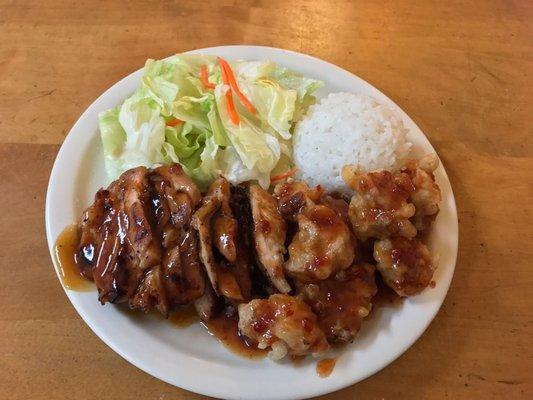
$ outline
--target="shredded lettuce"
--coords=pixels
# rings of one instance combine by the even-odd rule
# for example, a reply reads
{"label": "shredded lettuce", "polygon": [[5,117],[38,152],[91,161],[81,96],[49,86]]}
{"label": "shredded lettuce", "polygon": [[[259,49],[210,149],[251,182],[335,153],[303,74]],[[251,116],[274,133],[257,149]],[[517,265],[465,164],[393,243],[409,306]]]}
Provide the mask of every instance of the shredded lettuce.
{"label": "shredded lettuce", "polygon": [[[222,175],[234,184],[249,180],[255,180],[265,187],[269,187],[271,175],[289,168],[291,161],[291,131],[295,123],[314,100],[313,92],[321,86],[321,82],[303,76],[269,61],[237,61],[230,64],[239,89],[250,100],[256,111],[253,115],[240,102],[234,92],[233,99],[240,122],[236,126],[230,118],[226,94],[231,88],[222,81],[221,70],[215,56],[179,54],[166,60],[147,60],[139,87],[123,104],[99,114],[99,127],[104,151],[106,171],[110,180],[116,179],[125,170],[142,165],[149,167],[170,162],[178,162],[203,190],[217,175]],[[216,85],[214,90],[204,87],[201,76],[201,69],[204,64],[207,70],[209,82]]]}

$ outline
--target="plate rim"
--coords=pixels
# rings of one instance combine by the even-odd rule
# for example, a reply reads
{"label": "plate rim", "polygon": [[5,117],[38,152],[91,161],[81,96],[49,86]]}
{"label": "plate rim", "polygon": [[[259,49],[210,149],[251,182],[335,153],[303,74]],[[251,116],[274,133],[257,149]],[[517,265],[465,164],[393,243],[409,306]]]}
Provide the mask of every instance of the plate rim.
{"label": "plate rim", "polygon": [[[73,125],[63,141],[54,161],[47,188],[45,207],[45,224],[47,240],[50,254],[56,274],[65,293],[73,306],[86,325],[110,348],[131,364],[145,372],[169,384],[197,393],[209,396],[222,396],[229,399],[235,399],[246,398],[241,394],[234,392],[230,394],[222,390],[211,389],[209,385],[201,385],[181,381],[179,385],[150,366],[142,365],[132,357],[111,338],[102,332],[98,326],[89,324],[86,320],[81,306],[71,296],[70,291],[65,288],[60,277],[54,253],[55,238],[52,237],[50,217],[51,197],[54,178],[58,173],[58,161],[66,156],[66,150],[73,138],[72,132],[78,129],[79,122],[84,120],[87,114],[91,114],[107,93],[116,89],[127,82],[141,72],[143,67],[132,72],[112,85],[101,94],[86,108]],[[322,387],[315,389],[304,389],[295,398],[294,393],[269,395],[269,399],[294,399],[327,394],[355,384],[384,369],[412,347],[427,329],[441,308],[449,290],[454,274],[457,262],[459,235],[456,201],[449,177],[441,160],[442,174],[448,186],[451,201],[448,205],[452,216],[452,246],[454,250],[451,256],[449,267],[451,270],[445,289],[437,307],[431,312],[422,329],[408,341],[408,345],[392,357],[388,358],[381,367],[365,372],[360,378],[343,380],[334,384],[324,378]],[[373,85],[353,73],[325,60],[307,54],[280,48],[265,46],[243,45],[229,45],[227,46],[217,46],[191,50],[183,53],[215,53],[221,51],[244,51],[249,50],[285,53],[315,62],[327,64],[329,68],[335,69],[338,73],[347,74],[394,105],[402,114],[403,118],[408,120],[412,125],[418,129],[433,150],[435,150],[424,133],[405,111],[395,102]]]}

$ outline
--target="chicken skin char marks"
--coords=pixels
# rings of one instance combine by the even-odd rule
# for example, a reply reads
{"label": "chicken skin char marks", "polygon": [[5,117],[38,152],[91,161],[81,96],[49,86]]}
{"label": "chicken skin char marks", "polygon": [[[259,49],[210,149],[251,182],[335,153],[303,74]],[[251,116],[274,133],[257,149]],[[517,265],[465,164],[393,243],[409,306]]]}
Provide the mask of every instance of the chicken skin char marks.
{"label": "chicken skin char marks", "polygon": [[342,178],[355,192],[351,199],[339,193],[327,193],[319,186],[311,188],[305,183],[291,178],[275,187],[272,194],[252,182],[234,186],[222,177],[215,179],[204,196],[177,163],[150,170],[140,167],[126,171],[106,189],[99,190],[92,205],[86,209],[79,225],[81,232],[78,255],[84,261],[80,266],[82,275],[94,281],[98,289],[100,302],[127,302],[131,308],[145,311],[156,310],[166,317],[178,306],[193,304],[202,320],[208,320],[220,314],[239,313],[239,331],[261,349],[270,349],[270,356],[275,359],[288,355],[321,355],[329,349],[329,343],[347,343],[355,339],[363,321],[371,313],[373,298],[377,292],[375,274],[379,272],[383,281],[402,297],[417,294],[430,284],[434,269],[429,251],[420,238],[434,220],[439,210],[440,191],[433,174],[438,162],[434,157],[408,161],[398,172],[379,171],[363,173],[348,165],[342,169]]}
{"label": "chicken skin char marks", "polygon": [[200,245],[200,258],[207,272],[212,288],[217,295],[221,295],[233,302],[241,302],[249,299],[251,294],[251,287],[250,266],[247,258],[244,254],[246,250],[238,239],[238,224],[230,205],[231,188],[229,183],[223,178],[219,178],[213,182],[204,198],[200,207],[193,216],[192,225],[198,232]]}
{"label": "chicken skin char marks", "polygon": [[81,224],[80,254],[84,255],[86,264],[91,266],[92,276],[98,290],[100,301],[113,303],[129,301],[130,307],[146,311],[156,307],[164,316],[177,305],[185,304],[204,293],[204,277],[197,257],[195,233],[190,228],[190,217],[200,198],[200,193],[197,187],[185,174],[178,164],[156,168],[150,171],[143,167],[134,168],[125,172],[105,190],[101,190],[96,194],[94,203],[85,212]]}

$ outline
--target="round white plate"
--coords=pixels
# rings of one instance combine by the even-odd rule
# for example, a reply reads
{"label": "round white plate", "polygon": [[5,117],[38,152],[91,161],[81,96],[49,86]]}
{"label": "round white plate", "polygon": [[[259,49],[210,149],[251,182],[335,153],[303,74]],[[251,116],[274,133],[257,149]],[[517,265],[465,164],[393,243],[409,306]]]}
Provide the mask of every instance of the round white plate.
{"label": "round white plate", "polygon": [[[397,358],[417,340],[437,313],[444,299],[453,275],[456,259],[458,240],[457,216],[453,192],[442,164],[435,173],[442,192],[441,211],[432,230],[429,247],[439,256],[438,270],[435,275],[436,287],[396,305],[379,308],[370,320],[364,324],[358,340],[339,351],[336,367],[328,378],[319,378],[315,370],[316,361],[308,357],[300,367],[294,367],[290,362],[278,363],[269,360],[251,361],[235,355],[207,333],[198,323],[182,330],[152,316],[133,317],[112,305],[100,306],[95,292],[77,292],[65,289],[66,294],[80,315],[95,333],[117,353],[142,370],[166,382],[194,392],[226,399],[298,399],[319,395],[340,389],[362,380],[380,370]],[[104,93],[84,112],[68,134],[57,156],[49,182],[46,204],[46,228],[49,247],[57,273],[58,269],[53,253],[54,242],[64,227],[78,221],[84,208],[90,204],[97,189],[106,184],[102,150],[97,130],[97,113],[119,104],[134,91],[143,71],[138,70],[117,83]],[[224,46],[197,50],[192,53],[214,54],[230,59],[269,59],[308,76],[324,81],[325,85],[317,97],[336,91],[363,92],[396,109],[410,131],[409,139],[414,143],[415,156],[435,151],[418,127],[396,104],[367,82],[334,65],[310,56],[279,49],[254,46]]]}

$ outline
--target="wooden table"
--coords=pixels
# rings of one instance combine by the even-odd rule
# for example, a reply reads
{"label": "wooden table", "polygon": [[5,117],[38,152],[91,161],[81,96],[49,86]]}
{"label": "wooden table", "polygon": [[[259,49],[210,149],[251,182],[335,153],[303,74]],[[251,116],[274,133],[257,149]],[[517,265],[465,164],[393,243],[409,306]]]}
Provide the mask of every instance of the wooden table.
{"label": "wooden table", "polygon": [[131,366],[101,342],[83,322],[64,295],[51,265],[44,233],[44,199],[49,173],[59,146],[76,119],[95,98],[116,81],[142,66],[146,57],[159,58],[184,50],[226,44],[257,44],[287,48],[323,58],[357,74],[386,93],[414,119],[435,146],[448,171],[457,200],[460,223],[460,247],[456,273],[443,308],[421,339],[397,361],[367,380],[323,399],[418,399],[441,398],[460,399],[533,398],[533,303],[531,293],[533,282],[533,157],[532,137],[533,3],[529,1],[431,2],[389,1],[361,2],[287,1],[131,2],[16,2],[1,0],[0,7],[0,202],[2,206],[0,260],[0,399],[108,398],[113,399],[198,399],[202,397],[168,385]]}

